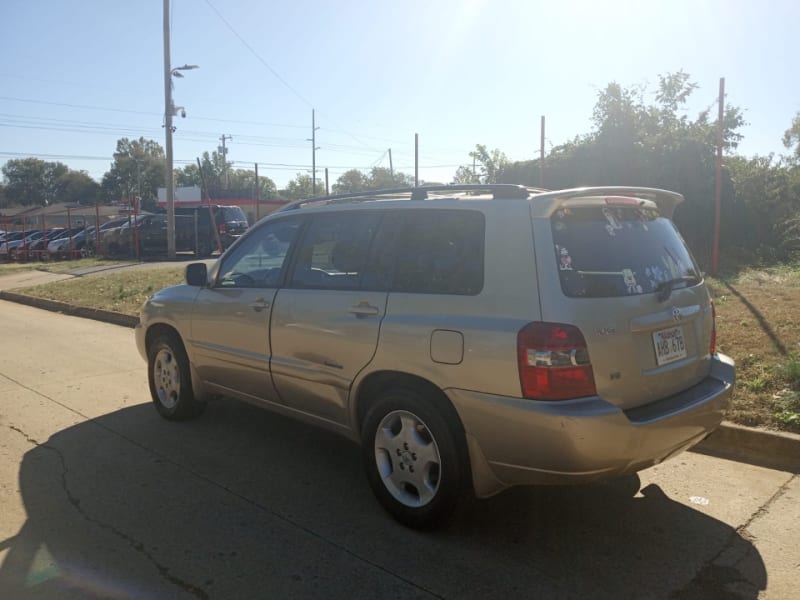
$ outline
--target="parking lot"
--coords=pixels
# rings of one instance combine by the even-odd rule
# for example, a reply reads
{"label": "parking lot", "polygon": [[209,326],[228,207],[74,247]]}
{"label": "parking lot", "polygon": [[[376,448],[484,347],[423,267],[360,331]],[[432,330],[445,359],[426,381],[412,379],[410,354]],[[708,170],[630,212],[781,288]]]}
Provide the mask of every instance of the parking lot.
{"label": "parking lot", "polygon": [[150,405],[144,365],[135,350],[131,330],[0,301],[0,598],[175,597],[216,598],[382,598],[620,598],[725,598],[792,598],[800,569],[800,481],[792,474],[689,453],[618,484],[579,488],[514,489],[488,501],[466,501],[449,528],[428,535],[403,528],[382,512],[367,487],[356,447],[347,441],[233,401],[216,401],[199,421],[184,424],[164,423]]}

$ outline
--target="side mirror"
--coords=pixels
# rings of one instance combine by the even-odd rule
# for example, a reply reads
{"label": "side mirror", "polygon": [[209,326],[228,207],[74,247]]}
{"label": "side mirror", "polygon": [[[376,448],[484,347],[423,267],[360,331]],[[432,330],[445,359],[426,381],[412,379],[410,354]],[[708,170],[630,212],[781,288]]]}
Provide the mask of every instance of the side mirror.
{"label": "side mirror", "polygon": [[207,265],[204,263],[190,263],[185,270],[185,281],[190,286],[207,287],[208,283],[208,278]]}

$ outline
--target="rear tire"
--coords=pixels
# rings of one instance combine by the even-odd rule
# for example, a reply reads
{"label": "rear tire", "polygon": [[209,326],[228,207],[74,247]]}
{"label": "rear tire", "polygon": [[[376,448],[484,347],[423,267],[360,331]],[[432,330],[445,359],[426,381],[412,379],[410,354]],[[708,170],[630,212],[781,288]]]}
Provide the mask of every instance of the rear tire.
{"label": "rear tire", "polygon": [[190,419],[200,415],[205,409],[207,403],[196,400],[192,387],[189,363],[183,345],[175,335],[164,334],[157,337],[148,348],[148,379],[152,399],[157,410],[164,419],[177,421]]}
{"label": "rear tire", "polygon": [[392,388],[380,394],[365,416],[362,429],[362,452],[368,481],[380,504],[400,523],[415,529],[430,529],[444,525],[451,516],[467,481],[468,462],[459,451],[459,436],[464,436],[455,423],[451,423],[435,404],[416,390],[407,388]]}

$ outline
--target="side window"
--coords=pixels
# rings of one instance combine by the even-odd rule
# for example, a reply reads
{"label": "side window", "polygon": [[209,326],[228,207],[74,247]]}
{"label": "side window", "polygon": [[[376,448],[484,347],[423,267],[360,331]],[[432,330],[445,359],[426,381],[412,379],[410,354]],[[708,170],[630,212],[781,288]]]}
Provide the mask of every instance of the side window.
{"label": "side window", "polygon": [[362,271],[367,259],[370,244],[380,218],[380,214],[364,212],[342,212],[314,217],[298,250],[298,256],[289,287],[300,288],[350,290],[359,289]]}
{"label": "side window", "polygon": [[246,238],[229,254],[223,260],[217,282],[217,287],[230,288],[266,288],[275,287],[280,284],[281,276],[289,250],[300,228],[301,219],[293,218],[273,222],[258,229]]}
{"label": "side window", "polygon": [[481,212],[467,210],[416,210],[402,215],[402,232],[396,244],[397,254],[393,290],[397,292],[467,295],[477,295],[483,287],[484,271],[484,244],[485,222]]}

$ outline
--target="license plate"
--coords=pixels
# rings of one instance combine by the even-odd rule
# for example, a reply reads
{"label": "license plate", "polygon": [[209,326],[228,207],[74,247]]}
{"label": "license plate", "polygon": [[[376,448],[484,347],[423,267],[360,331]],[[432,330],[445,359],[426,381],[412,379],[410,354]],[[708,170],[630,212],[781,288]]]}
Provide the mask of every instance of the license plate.
{"label": "license plate", "polygon": [[652,334],[657,362],[659,366],[673,362],[687,356],[686,348],[684,340],[683,330],[681,326],[657,331]]}

